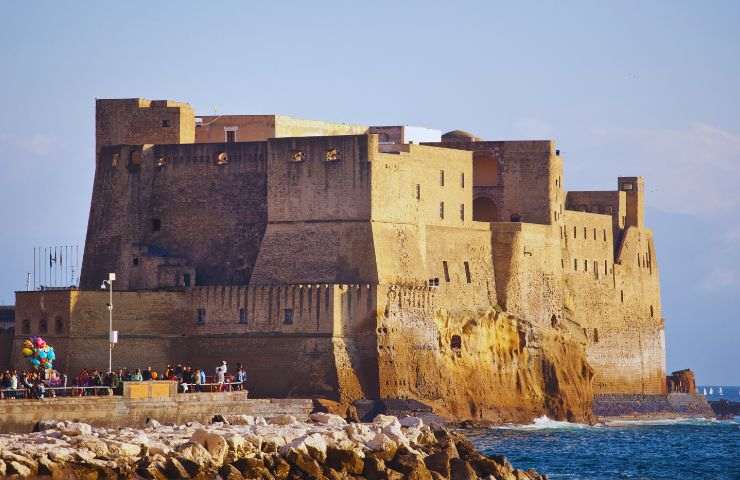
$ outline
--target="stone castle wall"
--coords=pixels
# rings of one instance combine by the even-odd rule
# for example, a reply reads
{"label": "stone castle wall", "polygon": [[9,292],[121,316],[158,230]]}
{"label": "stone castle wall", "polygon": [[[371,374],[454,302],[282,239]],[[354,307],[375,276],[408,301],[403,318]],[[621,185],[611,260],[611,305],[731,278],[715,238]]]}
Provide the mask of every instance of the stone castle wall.
{"label": "stone castle wall", "polygon": [[[106,293],[97,289],[108,272],[117,272],[114,318],[122,340],[114,353],[114,364],[161,367],[178,360],[211,370],[222,360],[245,363],[257,395],[320,395],[345,401],[361,398],[404,397],[422,399],[461,417],[512,419],[549,412],[561,418],[585,418],[592,387],[596,393],[661,394],[665,389],[665,351],[655,246],[643,218],[644,183],[640,177],[619,177],[617,192],[565,192],[562,181],[563,160],[553,141],[483,142],[463,132],[423,145],[384,143],[371,127],[305,121],[277,115],[201,117],[197,124],[188,105],[165,101],[125,100],[97,102],[97,165],[80,291],[19,294],[19,316],[31,318],[28,331],[40,333],[43,318],[50,341],[66,359],[69,371],[97,364],[107,351]],[[14,350],[27,332],[17,333]]]}

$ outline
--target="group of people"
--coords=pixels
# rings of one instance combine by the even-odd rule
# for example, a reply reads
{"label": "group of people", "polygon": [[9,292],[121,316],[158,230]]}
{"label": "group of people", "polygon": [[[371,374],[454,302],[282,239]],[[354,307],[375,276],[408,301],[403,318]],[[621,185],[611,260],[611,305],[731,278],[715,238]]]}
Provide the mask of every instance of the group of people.
{"label": "group of people", "polygon": [[[105,372],[98,369],[82,369],[69,386],[66,374],[61,374],[55,370],[38,370],[28,371],[6,370],[0,377],[0,398],[45,398],[48,387],[74,388],[74,395],[103,395],[110,394],[121,395],[123,391],[123,383],[129,381],[144,381],[163,380],[176,381],[180,393],[206,391],[243,390],[247,380],[246,372],[241,363],[237,363],[234,375],[229,373],[227,361],[223,361],[215,368],[214,375],[208,376],[206,369],[181,364],[169,365],[161,374],[151,367],[131,370],[123,368],[113,372]],[[57,395],[52,389],[51,394]]]}
{"label": "group of people", "polygon": [[7,370],[0,375],[0,399],[9,398],[44,398],[48,387],[62,387],[66,386],[67,379],[66,375],[61,374],[55,370],[35,370],[29,371]]}

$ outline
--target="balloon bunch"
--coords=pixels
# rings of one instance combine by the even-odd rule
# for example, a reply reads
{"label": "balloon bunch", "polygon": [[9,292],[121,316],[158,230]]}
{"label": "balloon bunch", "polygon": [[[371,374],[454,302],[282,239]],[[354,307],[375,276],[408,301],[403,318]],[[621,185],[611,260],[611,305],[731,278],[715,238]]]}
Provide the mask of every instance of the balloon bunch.
{"label": "balloon bunch", "polygon": [[41,337],[30,337],[23,342],[22,349],[23,356],[26,357],[34,368],[49,369],[53,369],[53,363],[56,357],[55,355],[54,348],[47,344],[45,340]]}

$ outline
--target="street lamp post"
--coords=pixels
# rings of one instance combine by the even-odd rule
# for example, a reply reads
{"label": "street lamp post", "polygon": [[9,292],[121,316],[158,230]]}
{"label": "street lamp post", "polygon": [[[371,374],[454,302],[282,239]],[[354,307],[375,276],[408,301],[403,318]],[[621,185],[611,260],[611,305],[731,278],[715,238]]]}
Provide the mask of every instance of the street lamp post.
{"label": "street lamp post", "polygon": [[109,288],[109,302],[107,305],[109,312],[109,364],[108,373],[112,373],[112,352],[114,344],[117,343],[117,332],[112,329],[113,296],[113,282],[115,281],[116,277],[115,273],[108,273],[108,279],[103,281],[101,285],[101,289]]}

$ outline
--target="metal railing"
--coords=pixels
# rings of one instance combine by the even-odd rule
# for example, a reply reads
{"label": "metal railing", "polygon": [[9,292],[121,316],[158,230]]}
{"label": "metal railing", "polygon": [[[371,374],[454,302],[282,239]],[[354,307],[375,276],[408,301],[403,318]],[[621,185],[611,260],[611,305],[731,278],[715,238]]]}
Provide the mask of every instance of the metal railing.
{"label": "metal railing", "polygon": [[8,389],[0,389],[0,399],[31,399],[46,398],[69,397],[96,396],[108,396],[113,395],[112,388],[105,386],[94,386],[84,387],[72,386],[70,387],[45,387],[43,391],[26,388]]}

